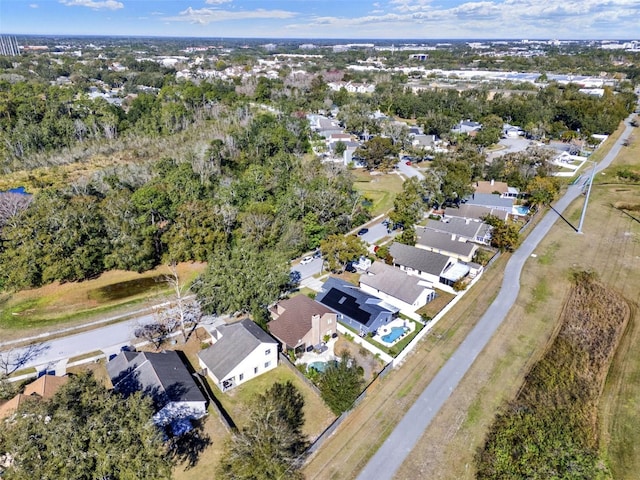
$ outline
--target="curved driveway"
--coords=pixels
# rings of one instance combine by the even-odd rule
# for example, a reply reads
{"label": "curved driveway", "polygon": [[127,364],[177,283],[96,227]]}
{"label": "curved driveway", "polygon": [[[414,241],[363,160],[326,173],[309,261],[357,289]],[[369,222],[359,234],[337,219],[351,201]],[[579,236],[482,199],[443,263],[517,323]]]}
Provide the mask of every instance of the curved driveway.
{"label": "curved driveway", "polygon": [[[509,260],[505,269],[504,278],[499,294],[463,342],[441,369],[358,476],[358,480],[391,480],[397,470],[411,451],[433,419],[505,318],[518,296],[520,275],[524,263],[558,218],[558,214],[551,210],[544,216]],[[629,124],[631,116],[625,121],[626,127],[624,132],[603,160],[597,166],[596,172],[606,168],[617,155],[622,147],[623,140],[629,137],[632,128]],[[563,212],[573,200],[580,195],[582,187],[577,181],[554,206],[556,211]]]}

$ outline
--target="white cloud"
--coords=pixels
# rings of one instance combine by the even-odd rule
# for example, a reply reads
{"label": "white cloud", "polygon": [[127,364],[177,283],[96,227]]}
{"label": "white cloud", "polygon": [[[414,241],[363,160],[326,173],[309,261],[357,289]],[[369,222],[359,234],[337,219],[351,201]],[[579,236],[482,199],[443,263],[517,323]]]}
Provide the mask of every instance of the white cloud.
{"label": "white cloud", "polygon": [[207,4],[214,5],[220,5],[225,3],[229,3],[233,0],[205,0],[206,5]]}
{"label": "white cloud", "polygon": [[39,8],[39,5],[37,4],[32,4],[34,3],[30,4],[29,3],[29,7],[33,9],[35,9]]}
{"label": "white cloud", "polygon": [[94,9],[104,9],[115,10],[124,8],[123,3],[113,0],[105,0],[101,1],[89,0],[60,0],[60,4],[61,3],[66,6],[77,6],[86,7]]}
{"label": "white cloud", "polygon": [[351,37],[355,35],[385,38],[521,38],[579,38],[592,37],[597,32],[603,38],[635,31],[640,33],[634,24],[640,16],[640,0],[564,0],[560,3],[536,0],[488,0],[449,2],[445,4],[436,4],[431,0],[390,0],[388,5],[393,13],[385,12],[378,8],[360,17],[322,16],[309,17],[308,22],[288,25],[288,29],[311,35],[340,37],[346,35]]}
{"label": "white cloud", "polygon": [[184,21],[193,23],[197,23],[205,25],[214,22],[220,22],[232,20],[265,19],[287,19],[295,17],[297,14],[293,12],[281,10],[270,10],[258,9],[250,11],[230,11],[210,8],[196,9],[190,7],[179,13],[179,16],[173,17],[167,17],[166,20],[173,21]]}

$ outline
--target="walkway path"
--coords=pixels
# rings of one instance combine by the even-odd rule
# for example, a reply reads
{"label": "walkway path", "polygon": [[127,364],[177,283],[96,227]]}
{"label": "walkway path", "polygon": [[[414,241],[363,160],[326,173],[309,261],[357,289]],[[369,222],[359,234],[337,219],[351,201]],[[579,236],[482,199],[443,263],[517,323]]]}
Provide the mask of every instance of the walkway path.
{"label": "walkway path", "polygon": [[[516,300],[520,287],[520,275],[525,262],[559,217],[555,212],[549,211],[543,218],[509,260],[505,269],[504,278],[499,294],[464,341],[441,369],[369,462],[357,478],[361,480],[391,480],[433,419],[501,324]],[[632,116],[625,121],[626,127],[624,132],[597,167],[598,172],[608,166],[618,154],[622,146],[622,142],[629,137],[632,128],[629,124]],[[565,195],[554,205],[555,210],[561,213],[581,194],[582,185],[570,185]]]}

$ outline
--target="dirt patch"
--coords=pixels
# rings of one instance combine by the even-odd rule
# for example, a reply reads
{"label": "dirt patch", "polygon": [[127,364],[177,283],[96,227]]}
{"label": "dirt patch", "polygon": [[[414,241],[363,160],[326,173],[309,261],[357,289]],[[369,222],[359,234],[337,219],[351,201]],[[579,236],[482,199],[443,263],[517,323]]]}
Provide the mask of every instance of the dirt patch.
{"label": "dirt patch", "polygon": [[363,347],[340,336],[337,341],[334,347],[334,353],[338,356],[345,350],[353,357],[357,364],[363,368],[365,382],[369,383],[376,374],[380,372],[384,366],[384,363]]}

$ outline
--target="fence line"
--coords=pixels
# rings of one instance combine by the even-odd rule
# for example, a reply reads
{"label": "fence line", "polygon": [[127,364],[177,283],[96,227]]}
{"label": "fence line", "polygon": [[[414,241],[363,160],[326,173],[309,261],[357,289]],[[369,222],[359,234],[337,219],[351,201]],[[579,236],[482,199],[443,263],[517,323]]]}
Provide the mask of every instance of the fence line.
{"label": "fence line", "polygon": [[296,367],[286,355],[279,351],[280,362],[286,365],[293,371],[296,376],[307,384],[311,388],[321,397],[321,393],[317,386]]}
{"label": "fence line", "polygon": [[337,330],[344,335],[348,335],[353,338],[354,343],[360,345],[367,350],[377,356],[386,364],[392,361],[393,357],[381,350],[352,331],[348,329],[339,323],[337,325]]}

